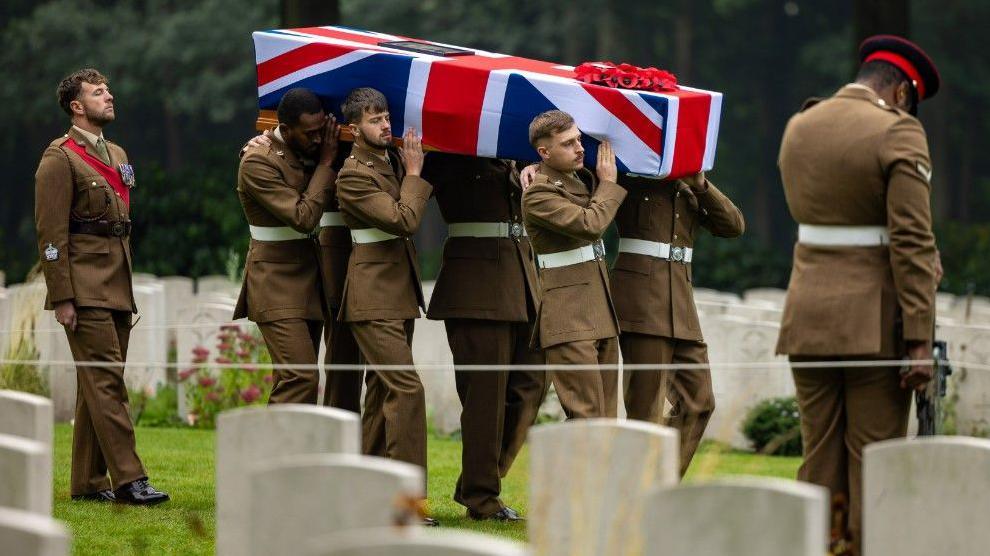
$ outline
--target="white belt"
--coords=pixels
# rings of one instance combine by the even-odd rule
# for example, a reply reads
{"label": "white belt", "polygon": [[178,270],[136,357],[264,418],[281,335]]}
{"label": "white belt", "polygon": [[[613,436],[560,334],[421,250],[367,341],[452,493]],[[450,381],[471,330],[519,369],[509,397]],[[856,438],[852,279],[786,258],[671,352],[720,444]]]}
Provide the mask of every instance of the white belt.
{"label": "white belt", "polygon": [[399,238],[400,237],[375,228],[366,228],[364,229],[351,229],[350,231],[352,242],[360,244],[381,242]]}
{"label": "white belt", "polygon": [[330,211],[322,213],[319,225],[321,227],[332,227],[345,226],[340,212]]}
{"label": "white belt", "polygon": [[592,244],[561,252],[546,254],[541,254],[537,256],[539,268],[554,268],[563,267],[604,258],[605,252],[603,242],[600,240]]}
{"label": "white belt", "polygon": [[671,244],[631,238],[620,238],[619,242],[618,251],[627,253],[643,255],[685,264],[691,263],[693,256],[693,248],[673,246]]}
{"label": "white belt", "polygon": [[308,238],[309,236],[286,226],[278,227],[270,227],[249,225],[250,233],[251,237],[255,240],[262,241],[288,241]]}
{"label": "white belt", "polygon": [[452,223],[448,225],[448,237],[500,238],[514,238],[527,235],[526,231],[522,224],[517,222],[465,222],[461,223]]}
{"label": "white belt", "polygon": [[798,241],[803,244],[829,246],[875,246],[888,245],[890,241],[889,231],[883,226],[859,226],[819,225],[799,224]]}

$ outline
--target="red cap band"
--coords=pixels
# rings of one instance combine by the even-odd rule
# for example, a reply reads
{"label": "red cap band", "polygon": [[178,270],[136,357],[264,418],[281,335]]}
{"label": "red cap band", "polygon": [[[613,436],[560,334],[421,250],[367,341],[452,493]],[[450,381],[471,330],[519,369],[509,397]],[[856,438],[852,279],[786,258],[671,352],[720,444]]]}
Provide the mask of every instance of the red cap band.
{"label": "red cap band", "polygon": [[919,101],[925,98],[925,84],[915,66],[908,60],[900,55],[890,51],[878,51],[869,55],[863,63],[878,60],[888,62],[903,71],[915,84],[918,93]]}

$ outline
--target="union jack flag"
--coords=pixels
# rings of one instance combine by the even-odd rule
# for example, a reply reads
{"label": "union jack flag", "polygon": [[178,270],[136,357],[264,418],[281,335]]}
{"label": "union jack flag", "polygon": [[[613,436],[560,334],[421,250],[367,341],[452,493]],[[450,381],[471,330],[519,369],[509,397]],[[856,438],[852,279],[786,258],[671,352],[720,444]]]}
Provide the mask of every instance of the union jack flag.
{"label": "union jack flag", "polygon": [[[713,167],[721,110],[722,94],[681,86],[674,91],[656,92],[612,88],[577,81],[573,67],[479,50],[421,41],[429,52],[412,52],[399,45],[381,44],[414,39],[387,34],[341,27],[314,27],[295,29],[254,32],[260,110],[274,110],[284,92],[293,87],[306,87],[320,96],[326,107],[340,118],[340,104],[353,87],[372,87],[382,92],[388,100],[394,136],[401,136],[406,127],[415,127],[421,134],[425,145],[447,152],[521,160],[540,160],[528,140],[528,125],[537,114],[554,108],[569,112],[585,135],[586,165],[594,167],[599,140],[608,139],[614,145],[619,171],[663,177],[680,177]],[[447,48],[463,51],[449,57],[430,50]]]}

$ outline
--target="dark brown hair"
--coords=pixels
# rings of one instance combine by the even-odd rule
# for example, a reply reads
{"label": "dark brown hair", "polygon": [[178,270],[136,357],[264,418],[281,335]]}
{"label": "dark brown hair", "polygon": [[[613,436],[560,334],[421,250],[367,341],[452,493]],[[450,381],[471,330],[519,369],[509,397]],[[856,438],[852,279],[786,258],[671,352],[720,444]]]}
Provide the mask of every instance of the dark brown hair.
{"label": "dark brown hair", "polygon": [[373,88],[367,87],[353,89],[346,98],[341,107],[341,112],[347,124],[359,124],[364,113],[379,113],[388,111],[388,104],[384,95],[379,91]]}
{"label": "dark brown hair", "polygon": [[92,68],[85,68],[74,72],[63,79],[59,84],[56,91],[59,104],[66,113],[71,116],[72,112],[70,104],[73,100],[77,100],[81,92],[83,82],[88,83],[93,85],[108,84],[108,79],[97,70]]}
{"label": "dark brown hair", "polygon": [[534,149],[541,139],[549,138],[554,134],[559,133],[568,129],[576,123],[571,115],[560,110],[549,110],[538,115],[533,119],[529,126],[529,140]]}

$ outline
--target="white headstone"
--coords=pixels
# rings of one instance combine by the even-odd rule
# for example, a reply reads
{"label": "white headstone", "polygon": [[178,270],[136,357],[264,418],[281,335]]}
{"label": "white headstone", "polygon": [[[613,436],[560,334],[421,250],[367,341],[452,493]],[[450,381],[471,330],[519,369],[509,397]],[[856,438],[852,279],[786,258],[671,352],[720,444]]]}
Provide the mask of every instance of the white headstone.
{"label": "white headstone", "polygon": [[590,419],[533,427],[530,432],[530,463],[528,532],[534,552],[541,555],[604,554],[617,555],[636,554],[634,547],[641,546],[643,533],[639,527],[643,513],[642,493],[655,486],[676,484],[679,478],[678,434],[676,430],[643,422]]}
{"label": "white headstone", "polygon": [[948,357],[952,362],[954,374],[949,377],[949,395],[956,399],[954,406],[956,434],[983,437],[990,435],[990,373],[967,365],[974,364],[984,366],[990,364],[990,325],[947,323],[943,320],[937,328],[936,337],[947,342]]}
{"label": "white headstone", "polygon": [[0,285],[0,357],[8,358],[8,349],[10,344],[11,328],[10,303],[9,294],[6,288]]}
{"label": "white headstone", "polygon": [[[786,357],[776,355],[775,350],[779,329],[778,322],[754,321],[730,315],[702,316],[701,322],[704,335],[709,351],[709,360],[713,363],[722,364],[712,370],[712,384],[716,402],[716,408],[705,431],[705,438],[714,439],[741,449],[751,449],[750,443],[741,432],[741,425],[750,409],[762,400],[779,397],[793,396],[795,391],[790,371],[786,365]],[[777,362],[780,366],[761,368],[734,367],[725,363],[758,363]]]}
{"label": "white headstone", "polygon": [[[416,328],[413,344],[413,359],[419,366],[430,365],[430,369],[420,369],[419,374],[424,386],[426,401],[434,428],[441,434],[449,434],[460,429],[460,421],[461,405],[456,390],[454,375],[453,357],[448,343],[444,322],[425,319],[421,319],[416,322]],[[424,295],[428,303],[433,290],[434,282],[424,282],[423,287]],[[442,369],[435,368],[438,365],[443,365]]]}
{"label": "white headstone", "polygon": [[[186,366],[192,366],[193,350],[200,347],[208,350],[207,361],[213,361],[217,352],[216,345],[221,325],[229,322],[233,315],[236,300],[220,294],[207,294],[203,296],[195,296],[185,301],[177,312],[177,326],[176,359],[180,373]],[[187,419],[185,383],[180,382],[178,388],[178,413],[181,419]]]}
{"label": "white headstone", "polygon": [[405,505],[423,498],[424,471],[418,465],[354,454],[285,456],[256,465],[250,475],[249,535],[251,553],[258,556],[277,554],[301,554],[314,537],[343,530],[393,525],[396,516]]}
{"label": "white headstone", "polygon": [[773,288],[755,288],[744,291],[743,298],[746,303],[757,301],[768,302],[770,306],[773,306],[779,309],[783,306],[787,293],[787,289]]}
{"label": "white headstone", "polygon": [[48,516],[52,509],[52,450],[51,445],[36,441],[14,436],[0,434],[0,506],[29,511]]}
{"label": "white headstone", "polygon": [[14,436],[36,441],[51,446],[53,441],[53,414],[51,402],[46,398],[26,393],[7,390],[0,390],[0,434]]}
{"label": "white headstone", "polygon": [[196,281],[196,294],[213,293],[220,293],[236,297],[240,289],[241,285],[230,280],[230,278],[224,275],[211,275],[200,277]]}
{"label": "white headstone", "polygon": [[157,281],[148,280],[135,284],[133,290],[139,314],[130,334],[127,358],[129,364],[125,373],[125,381],[129,389],[147,391],[152,394],[166,381],[165,368],[168,362],[168,342],[166,326],[165,293],[164,286]]}
{"label": "white headstone", "polygon": [[3,554],[7,554],[19,556],[68,556],[70,552],[70,535],[66,527],[58,521],[50,517],[14,509],[0,507],[0,546]]}
{"label": "white headstone", "polygon": [[863,478],[864,554],[870,556],[893,554],[904,556],[941,554],[957,556],[986,555],[990,545],[990,529],[987,525],[990,506],[990,440],[960,437],[928,437],[915,440],[890,440],[869,445],[864,448]]}
{"label": "white headstone", "polygon": [[249,551],[249,517],[250,485],[249,474],[253,466],[274,458],[305,454],[360,453],[360,418],[352,412],[324,407],[300,404],[285,404],[268,407],[247,407],[220,413],[217,422],[216,459],[216,491],[217,555],[241,556]]}
{"label": "white headstone", "polygon": [[305,553],[310,556],[526,556],[532,554],[526,545],[492,536],[465,531],[447,530],[431,531],[416,527],[394,528],[395,527],[346,531],[325,536],[310,542],[310,551]]}
{"label": "white headstone", "polygon": [[760,477],[736,477],[712,482],[657,489],[648,494],[642,527],[646,532],[641,554],[663,556],[821,556],[827,551],[829,527],[828,491],[822,487],[783,479]]}

